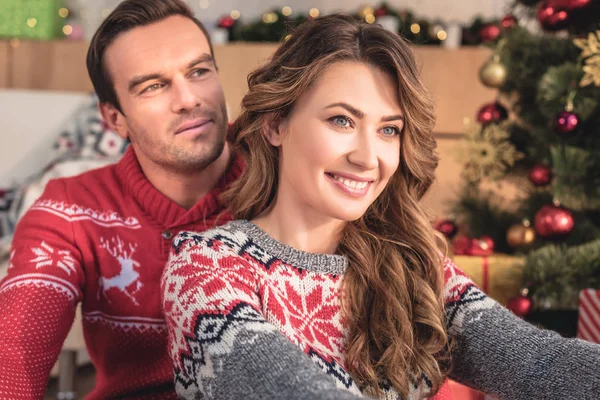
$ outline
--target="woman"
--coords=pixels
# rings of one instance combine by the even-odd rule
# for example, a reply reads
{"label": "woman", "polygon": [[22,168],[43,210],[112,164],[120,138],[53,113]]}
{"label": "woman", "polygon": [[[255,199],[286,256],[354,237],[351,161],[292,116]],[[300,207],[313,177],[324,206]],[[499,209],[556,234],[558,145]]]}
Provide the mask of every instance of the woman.
{"label": "woman", "polygon": [[248,164],[245,173],[224,197],[238,220],[204,233],[181,233],[174,242],[172,254],[161,284],[178,392],[182,397],[233,398],[345,398],[354,394],[385,398],[421,398],[438,392],[449,372],[449,359],[453,365],[450,377],[506,399],[593,398],[600,386],[600,347],[533,328],[484,295],[447,258],[419,202],[432,183],[438,160],[433,136],[434,116],[432,100],[419,78],[413,54],[404,40],[378,26],[363,24],[343,16],[329,16],[306,23],[296,30],[267,63],[249,75],[249,90],[242,103],[242,111],[232,128],[235,145]]}

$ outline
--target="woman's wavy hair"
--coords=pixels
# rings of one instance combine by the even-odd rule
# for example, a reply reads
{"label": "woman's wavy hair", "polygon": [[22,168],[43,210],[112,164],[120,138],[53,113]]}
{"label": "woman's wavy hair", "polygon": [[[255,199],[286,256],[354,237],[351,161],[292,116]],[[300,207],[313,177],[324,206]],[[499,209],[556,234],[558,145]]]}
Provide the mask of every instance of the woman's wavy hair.
{"label": "woman's wavy hair", "polygon": [[408,396],[410,384],[420,382],[424,374],[433,386],[432,393],[437,393],[447,374],[449,351],[444,315],[442,262],[445,251],[444,244],[433,230],[429,219],[419,202],[434,180],[434,172],[438,164],[435,140],[432,133],[435,121],[433,98],[421,81],[413,52],[407,41],[375,24],[370,25],[342,15],[332,15],[304,23],[296,29],[278,49],[269,62],[252,72],[248,78],[249,90],[243,99],[241,112],[230,131],[235,150],[245,158],[246,168],[241,178],[222,196],[235,218],[252,219],[269,210],[276,198],[278,178],[279,150],[267,141],[263,128],[273,121],[282,121],[293,111],[295,103],[319,78],[327,67],[337,62],[348,61],[372,65],[391,75],[397,84],[400,105],[404,115],[404,126],[400,141],[400,162],[399,167],[382,193],[361,218],[345,225],[337,251],[349,258],[349,267],[344,277],[342,299],[348,331],[345,353],[347,370],[367,393],[379,395],[382,382],[390,384],[404,397]]}

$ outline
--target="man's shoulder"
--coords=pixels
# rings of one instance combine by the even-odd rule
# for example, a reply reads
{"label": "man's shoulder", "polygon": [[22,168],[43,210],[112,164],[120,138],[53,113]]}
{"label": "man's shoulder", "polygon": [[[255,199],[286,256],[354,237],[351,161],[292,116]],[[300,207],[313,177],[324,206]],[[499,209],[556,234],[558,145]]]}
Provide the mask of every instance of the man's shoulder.
{"label": "man's shoulder", "polygon": [[72,177],[63,177],[50,180],[46,185],[41,195],[28,208],[22,219],[20,224],[24,221],[36,224],[41,214],[56,217],[67,222],[75,222],[90,221],[103,226],[120,226],[134,228],[140,227],[137,218],[137,213],[131,209],[132,202],[127,201],[127,194],[116,173],[115,165],[109,165],[97,169],[88,171]]}
{"label": "man's shoulder", "polygon": [[65,187],[70,188],[70,187],[89,188],[95,188],[99,186],[104,186],[108,184],[115,183],[117,179],[117,170],[116,172],[117,163],[112,163],[98,168],[94,168],[74,176],[58,178],[52,181],[61,181]]}
{"label": "man's shoulder", "polygon": [[113,198],[115,193],[122,191],[122,185],[118,177],[116,169],[116,164],[110,164],[102,167],[92,169],[88,171],[73,176],[54,178],[48,181],[39,200],[53,200],[68,201],[76,203],[84,202],[86,206],[91,206],[95,204],[102,203],[104,199]]}

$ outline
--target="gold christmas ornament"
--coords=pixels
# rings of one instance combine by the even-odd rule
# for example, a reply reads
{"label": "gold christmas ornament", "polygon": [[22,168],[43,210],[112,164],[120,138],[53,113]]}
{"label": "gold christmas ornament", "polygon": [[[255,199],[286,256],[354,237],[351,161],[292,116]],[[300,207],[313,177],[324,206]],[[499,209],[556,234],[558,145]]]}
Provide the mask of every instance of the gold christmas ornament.
{"label": "gold christmas ornament", "polygon": [[495,56],[482,65],[479,71],[479,76],[482,83],[486,86],[492,88],[498,88],[502,87],[505,83],[507,78],[507,70],[505,66],[499,61],[498,57]]}
{"label": "gold christmas ornament", "polygon": [[359,10],[359,14],[362,18],[366,18],[368,15],[372,15],[374,14],[374,10],[373,7],[369,6],[364,6]]}
{"label": "gold christmas ornament", "polygon": [[485,127],[476,123],[470,123],[466,126],[466,130],[462,145],[458,147],[455,157],[457,161],[463,164],[463,169],[462,174],[466,181],[472,183],[476,184],[485,179],[496,181],[503,179],[506,175],[507,170],[514,165],[516,161],[521,159],[525,156],[518,151],[509,140],[509,134],[507,130],[508,122],[505,121],[498,124],[491,124]]}
{"label": "gold christmas ornament", "polygon": [[510,227],[507,232],[506,239],[509,246],[514,248],[523,246],[531,244],[535,239],[535,230],[527,222],[522,224],[516,224]]}
{"label": "gold christmas ornament", "polygon": [[580,82],[581,87],[587,86],[593,84],[600,87],[600,29],[594,32],[590,32],[587,39],[574,39],[573,41],[576,46],[582,49],[581,58],[585,60],[582,68],[584,75]]}

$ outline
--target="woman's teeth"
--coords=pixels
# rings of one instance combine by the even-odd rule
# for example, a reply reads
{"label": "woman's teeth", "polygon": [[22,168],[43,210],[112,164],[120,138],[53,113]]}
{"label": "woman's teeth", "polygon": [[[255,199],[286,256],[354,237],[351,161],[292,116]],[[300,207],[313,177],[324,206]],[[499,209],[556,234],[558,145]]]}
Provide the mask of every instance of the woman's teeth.
{"label": "woman's teeth", "polygon": [[369,182],[360,182],[354,181],[349,179],[334,175],[331,175],[334,179],[340,182],[349,188],[357,190],[361,190],[367,187],[368,183]]}

